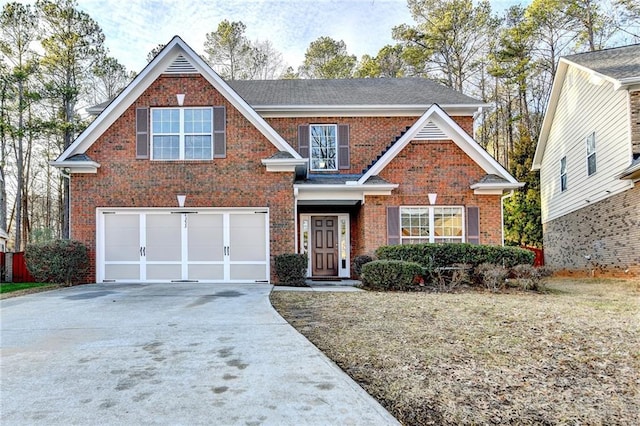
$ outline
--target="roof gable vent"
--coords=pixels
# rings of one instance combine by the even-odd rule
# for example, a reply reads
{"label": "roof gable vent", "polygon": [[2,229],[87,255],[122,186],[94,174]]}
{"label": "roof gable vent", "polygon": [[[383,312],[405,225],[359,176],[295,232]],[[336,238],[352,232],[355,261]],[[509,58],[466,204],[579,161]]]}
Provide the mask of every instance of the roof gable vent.
{"label": "roof gable vent", "polygon": [[413,139],[418,140],[444,140],[449,139],[445,133],[435,124],[431,121],[428,121],[422,128]]}
{"label": "roof gable vent", "polygon": [[176,58],[171,64],[165,71],[164,73],[169,74],[193,74],[198,72],[194,65],[181,54],[176,57]]}

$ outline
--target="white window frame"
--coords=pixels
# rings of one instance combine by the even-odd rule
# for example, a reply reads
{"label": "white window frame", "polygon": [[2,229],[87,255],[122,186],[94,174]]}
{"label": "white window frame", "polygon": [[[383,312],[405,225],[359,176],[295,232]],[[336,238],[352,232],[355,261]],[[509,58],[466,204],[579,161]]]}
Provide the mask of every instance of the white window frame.
{"label": "white window frame", "polygon": [[560,161],[560,186],[561,192],[563,192],[567,190],[567,171],[566,156],[563,156]]}
{"label": "white window frame", "polygon": [[[337,171],[339,167],[338,156],[338,128],[337,124],[309,124],[309,166],[311,171]],[[317,127],[334,128],[334,159],[333,157],[334,164],[334,168],[322,167],[314,167],[314,162],[316,161],[316,157],[314,157],[314,144],[313,129]],[[325,158],[319,158],[319,161],[326,160],[330,157]]]}
{"label": "white window frame", "polygon": [[[160,107],[158,108],[151,108],[150,115],[150,159],[157,161],[180,161],[184,160],[191,161],[203,161],[212,160],[214,148],[213,109],[212,107]],[[209,110],[211,119],[210,132],[195,132],[185,133],[185,110]],[[154,112],[160,110],[179,110],[179,129],[177,133],[173,132],[166,133],[154,132],[153,126],[154,120]],[[177,135],[179,139],[179,153],[178,158],[156,158],[154,154],[154,137],[164,135]],[[206,158],[185,158],[186,144],[186,136],[209,136],[210,140],[210,156]]]}
{"label": "white window frame", "polygon": [[[595,131],[586,138],[586,155],[587,176],[591,176],[597,173],[597,169],[596,142]],[[593,170],[591,170],[590,161],[593,157]]]}
{"label": "white window frame", "polygon": [[[449,242],[454,243],[462,243],[466,242],[466,223],[465,210],[463,206],[451,205],[438,205],[434,206],[400,206],[399,216],[399,226],[400,244],[427,243],[445,243]],[[441,209],[457,209],[460,211],[461,225],[461,236],[436,236],[434,231],[435,229],[435,225],[436,211]],[[403,210],[408,210],[411,209],[419,209],[428,213],[428,226],[429,234],[426,236],[405,236],[402,231],[403,227]],[[449,240],[447,241],[440,241],[442,240]]]}

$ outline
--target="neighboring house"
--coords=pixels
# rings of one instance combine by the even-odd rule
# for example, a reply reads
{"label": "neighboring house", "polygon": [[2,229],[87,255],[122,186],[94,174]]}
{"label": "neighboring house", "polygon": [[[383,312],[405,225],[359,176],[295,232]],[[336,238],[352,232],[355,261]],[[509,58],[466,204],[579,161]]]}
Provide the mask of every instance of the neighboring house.
{"label": "neighboring house", "polygon": [[94,261],[93,281],[268,281],[273,279],[273,257],[281,253],[308,252],[310,277],[350,277],[350,263],[355,255],[371,253],[381,245],[422,242],[467,242],[499,245],[502,241],[501,204],[502,192],[523,186],[471,138],[474,115],[484,104],[425,79],[385,79],[238,81],[224,82],[180,37],[175,37],[116,99],[110,102],[92,123],[53,164],[71,175],[71,237],[89,245]]}
{"label": "neighboring house", "polygon": [[571,270],[640,273],[640,149],[640,44],[560,58],[559,65],[533,163],[533,170],[540,170],[542,217],[546,265],[559,269]]}

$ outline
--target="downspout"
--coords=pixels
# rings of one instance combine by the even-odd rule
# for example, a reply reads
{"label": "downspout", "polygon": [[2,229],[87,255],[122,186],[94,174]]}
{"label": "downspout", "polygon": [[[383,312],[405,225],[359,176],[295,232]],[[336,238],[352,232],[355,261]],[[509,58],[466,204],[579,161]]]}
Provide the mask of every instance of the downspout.
{"label": "downspout", "polygon": [[502,245],[504,248],[504,200],[513,196],[515,192],[514,192],[513,188],[508,194],[501,196],[501,221]]}
{"label": "downspout", "polygon": [[66,168],[61,168],[59,170],[62,177],[68,180],[69,186],[69,195],[66,200],[68,204],[67,206],[69,225],[68,233],[68,238],[71,239],[71,194],[70,190],[71,186],[71,176],[70,169]]}

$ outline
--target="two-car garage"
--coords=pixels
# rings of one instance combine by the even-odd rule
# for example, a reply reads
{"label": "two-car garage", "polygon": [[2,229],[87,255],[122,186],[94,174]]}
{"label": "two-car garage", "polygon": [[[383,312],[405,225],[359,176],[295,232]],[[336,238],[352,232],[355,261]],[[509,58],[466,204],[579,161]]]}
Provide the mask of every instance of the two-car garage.
{"label": "two-car garage", "polygon": [[187,209],[152,208],[146,209],[120,208],[116,209],[100,208],[97,212],[97,257],[96,261],[98,282],[160,282],[177,281],[220,282],[265,282],[269,280],[269,221],[267,208],[249,208],[233,209],[205,208]]}

